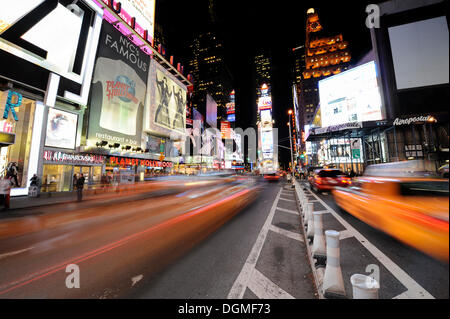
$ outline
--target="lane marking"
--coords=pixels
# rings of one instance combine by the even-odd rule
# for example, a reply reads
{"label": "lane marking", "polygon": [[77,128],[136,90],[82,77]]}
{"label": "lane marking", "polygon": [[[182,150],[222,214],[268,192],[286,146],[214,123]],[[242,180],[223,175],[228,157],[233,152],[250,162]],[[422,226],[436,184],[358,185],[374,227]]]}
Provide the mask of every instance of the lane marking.
{"label": "lane marking", "polygon": [[5,258],[19,254],[30,250],[34,248],[35,247],[29,247],[24,249],[11,252],[0,254],[0,260]]}
{"label": "lane marking", "polygon": [[409,292],[407,291],[404,292],[392,298],[393,299],[407,299],[409,298],[407,293]]}
{"label": "lane marking", "polygon": [[276,209],[281,211],[297,215],[299,215],[298,211],[291,210],[283,208],[277,207]]}
{"label": "lane marking", "polygon": [[281,198],[278,199],[290,202],[294,202],[295,204],[295,200],[283,198],[279,197]]}
{"label": "lane marking", "polygon": [[325,208],[327,208],[330,212],[346,229],[350,233],[382,264],[383,264],[390,273],[403,285],[408,289],[404,294],[412,299],[436,299],[412,278],[401,268],[375,246],[371,243],[360,233],[321,199],[317,195],[313,194]]}
{"label": "lane marking", "polygon": [[342,240],[348,238],[353,237],[353,234],[351,233],[347,230],[344,230],[339,232],[340,234],[339,239]]}
{"label": "lane marking", "polygon": [[275,225],[271,225],[269,229],[270,230],[277,233],[289,238],[302,242],[304,242],[304,241],[300,234],[290,231],[284,229],[276,226]]}
{"label": "lane marking", "polygon": [[256,269],[254,269],[252,277],[248,284],[248,288],[260,299],[295,299],[294,297],[285,291],[269,279]]}
{"label": "lane marking", "polygon": [[132,287],[133,286],[138,282],[143,279],[143,275],[142,274],[131,278],[132,283]]}
{"label": "lane marking", "polygon": [[269,230],[274,215],[276,210],[277,206],[283,188],[280,188],[269,213],[264,224],[259,233],[255,243],[252,248],[242,269],[235,281],[227,297],[229,299],[242,299],[249,282],[255,270],[256,263],[261,251]]}

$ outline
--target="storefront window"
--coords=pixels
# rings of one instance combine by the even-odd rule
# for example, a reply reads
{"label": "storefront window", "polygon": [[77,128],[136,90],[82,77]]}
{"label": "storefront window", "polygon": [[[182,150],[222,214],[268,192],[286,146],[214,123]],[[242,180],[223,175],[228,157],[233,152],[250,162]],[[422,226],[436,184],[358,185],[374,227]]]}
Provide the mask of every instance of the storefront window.
{"label": "storefront window", "polygon": [[55,192],[70,191],[71,185],[72,165],[49,165],[47,164],[43,166],[43,171],[42,192]]}
{"label": "storefront window", "polygon": [[[5,175],[9,163],[14,162],[17,164],[17,179],[18,185],[12,186],[20,188],[26,187],[28,176],[28,168],[31,144],[33,128],[34,117],[36,105],[34,101],[26,98],[22,98],[22,102],[20,106],[14,108],[18,121],[16,121],[10,111],[7,119],[0,118],[0,131],[15,134],[15,143],[8,146],[1,147],[0,158],[0,173]],[[0,105],[5,106],[9,91],[0,92]]]}

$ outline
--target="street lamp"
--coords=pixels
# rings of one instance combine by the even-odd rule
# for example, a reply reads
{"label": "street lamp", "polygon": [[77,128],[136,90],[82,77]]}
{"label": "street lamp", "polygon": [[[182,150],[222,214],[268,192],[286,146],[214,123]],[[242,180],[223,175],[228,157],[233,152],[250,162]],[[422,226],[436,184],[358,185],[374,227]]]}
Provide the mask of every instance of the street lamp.
{"label": "street lamp", "polygon": [[287,124],[289,128],[289,137],[290,143],[291,161],[291,177],[292,187],[294,184],[294,164],[293,157],[292,142],[291,129],[290,120],[290,116],[292,113],[292,109],[288,110],[289,118],[289,120]]}

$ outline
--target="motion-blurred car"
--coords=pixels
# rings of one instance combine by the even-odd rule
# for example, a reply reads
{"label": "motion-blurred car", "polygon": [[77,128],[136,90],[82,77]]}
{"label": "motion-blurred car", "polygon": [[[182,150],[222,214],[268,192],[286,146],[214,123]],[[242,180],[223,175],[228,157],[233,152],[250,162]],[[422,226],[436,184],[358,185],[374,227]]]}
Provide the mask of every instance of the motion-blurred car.
{"label": "motion-blurred car", "polygon": [[363,176],[358,178],[354,179],[350,187],[344,188],[338,187],[332,191],[336,202],[341,209],[351,214],[366,223],[427,254],[448,263],[449,257],[449,182],[421,168],[417,169],[417,161],[371,165],[367,168]]}
{"label": "motion-blurred car", "polygon": [[438,171],[442,178],[449,178],[449,164],[444,164],[446,165],[441,166]]}
{"label": "motion-blurred car", "polygon": [[308,178],[310,186],[310,188],[316,192],[324,191],[326,190],[330,190],[338,186],[345,187],[351,184],[351,179],[348,177],[341,171],[337,169],[319,169],[314,172],[314,174]]}
{"label": "motion-blurred car", "polygon": [[270,173],[264,174],[264,179],[268,181],[279,181],[281,177],[281,175],[277,172],[273,173]]}

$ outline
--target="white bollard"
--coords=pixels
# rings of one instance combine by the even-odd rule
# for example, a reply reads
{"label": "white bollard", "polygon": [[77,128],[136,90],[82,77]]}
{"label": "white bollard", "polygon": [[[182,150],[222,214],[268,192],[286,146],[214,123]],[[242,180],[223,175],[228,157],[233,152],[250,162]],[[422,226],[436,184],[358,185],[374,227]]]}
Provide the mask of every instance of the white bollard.
{"label": "white bollard", "polygon": [[325,261],[327,257],[327,254],[325,238],[323,231],[322,214],[317,212],[313,212],[314,233],[312,251],[313,256],[317,261],[317,266],[325,265]]}
{"label": "white bollard", "polygon": [[353,299],[378,299],[378,292],[380,287],[378,282],[372,277],[360,274],[353,274],[350,279],[353,289]]}
{"label": "white bollard", "polygon": [[308,220],[307,233],[306,231],[307,238],[311,243],[314,237],[314,217],[313,212],[310,212],[310,219]]}
{"label": "white bollard", "polygon": [[307,226],[310,221],[313,217],[312,212],[313,212],[314,204],[312,203],[307,203],[306,205],[305,203],[304,218],[304,225]]}
{"label": "white bollard", "polygon": [[345,288],[340,265],[340,260],[339,239],[340,233],[336,231],[332,230],[328,230],[324,232],[326,236],[327,254],[327,258],[323,285],[323,293],[326,298],[345,298],[346,296]]}

